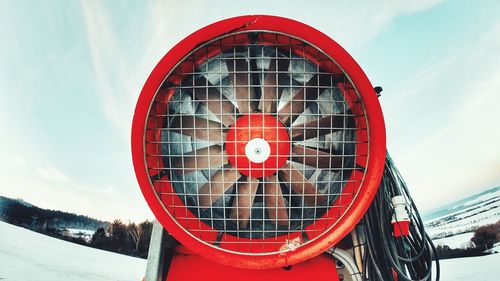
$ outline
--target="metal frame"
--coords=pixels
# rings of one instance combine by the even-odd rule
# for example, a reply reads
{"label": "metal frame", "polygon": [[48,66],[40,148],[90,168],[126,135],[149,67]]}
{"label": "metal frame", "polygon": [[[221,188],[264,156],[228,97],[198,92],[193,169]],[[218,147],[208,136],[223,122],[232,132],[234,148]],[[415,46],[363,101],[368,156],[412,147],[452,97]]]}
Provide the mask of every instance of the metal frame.
{"label": "metal frame", "polygon": [[174,249],[179,243],[166,231],[158,220],[155,220],[153,224],[148,254],[146,269],[146,273],[143,281],[162,281],[166,280],[171,261],[174,255]]}

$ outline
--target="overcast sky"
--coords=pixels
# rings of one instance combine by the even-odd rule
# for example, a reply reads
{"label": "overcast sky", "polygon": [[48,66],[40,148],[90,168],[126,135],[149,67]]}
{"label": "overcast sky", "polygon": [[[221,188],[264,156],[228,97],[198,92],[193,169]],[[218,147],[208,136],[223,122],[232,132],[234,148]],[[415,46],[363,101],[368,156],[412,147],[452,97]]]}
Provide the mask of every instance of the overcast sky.
{"label": "overcast sky", "polygon": [[285,16],[308,24],[324,32],[343,46],[363,68],[373,84],[383,86],[384,90],[380,99],[385,116],[388,138],[388,148],[407,183],[420,209],[425,211],[500,183],[500,16],[500,6],[497,1],[433,0],[415,1],[264,1],[78,1],[4,1],[0,6],[0,195],[22,199],[42,207],[69,211],[104,219],[140,220],[152,217],[135,179],[130,152],[130,128],[135,102],[145,80],[161,57],[177,42],[194,31],[217,20],[244,14],[267,14]]}

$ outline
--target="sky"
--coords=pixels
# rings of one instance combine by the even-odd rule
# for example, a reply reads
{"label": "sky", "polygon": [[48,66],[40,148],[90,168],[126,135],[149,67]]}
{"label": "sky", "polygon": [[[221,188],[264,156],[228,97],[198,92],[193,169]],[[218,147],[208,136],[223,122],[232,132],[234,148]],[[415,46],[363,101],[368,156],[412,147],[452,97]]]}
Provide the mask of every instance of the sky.
{"label": "sky", "polygon": [[434,0],[412,1],[196,1],[13,1],[1,0],[0,8],[0,195],[23,199],[40,207],[68,211],[108,220],[118,219],[135,221],[154,218],[142,196],[134,174],[130,149],[130,130],[136,100],[149,74],[161,57],[180,40],[203,26],[222,19],[245,14],[266,14],[288,17],[308,24],[328,35],[344,47],[362,67],[373,84],[385,88],[380,99],[387,127],[387,148],[406,181],[420,210],[428,210],[500,183],[500,16],[500,4],[496,1]]}

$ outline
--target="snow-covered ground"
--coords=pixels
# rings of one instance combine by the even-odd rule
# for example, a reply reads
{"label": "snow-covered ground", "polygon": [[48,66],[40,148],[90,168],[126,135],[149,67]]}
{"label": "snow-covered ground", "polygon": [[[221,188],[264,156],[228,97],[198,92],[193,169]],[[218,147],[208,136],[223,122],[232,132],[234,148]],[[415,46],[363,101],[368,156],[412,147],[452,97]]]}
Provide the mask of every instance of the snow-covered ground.
{"label": "snow-covered ground", "polygon": [[441,281],[493,281],[500,280],[500,254],[493,254],[486,256],[451,259],[441,261]]}
{"label": "snow-covered ground", "polygon": [[72,228],[68,228],[68,232],[69,231],[73,234],[77,234],[82,233],[86,235],[92,236],[95,232],[95,230],[78,229]]}
{"label": "snow-covered ground", "polygon": [[448,233],[458,233],[463,230],[475,229],[480,226],[494,223],[500,219],[500,207],[499,209],[500,200],[497,200],[494,205],[486,206],[482,206],[473,210],[458,211],[455,213],[451,213],[443,218],[437,219],[427,223],[429,230],[428,232],[431,236]]}
{"label": "snow-covered ground", "polygon": [[449,246],[451,248],[467,248],[470,242],[470,239],[474,236],[474,232],[468,232],[460,234],[459,234],[444,238],[436,239],[432,240],[436,246],[440,245],[444,246],[445,245]]}
{"label": "snow-covered ground", "polygon": [[94,230],[78,229],[71,228],[67,228],[67,229],[70,233],[72,237],[79,238],[81,238],[88,242],[90,242],[92,238],[92,236],[95,232]]}
{"label": "snow-covered ground", "polygon": [[[36,233],[23,228],[0,222],[0,280],[5,281],[69,281],[140,281],[145,271],[146,261],[139,259],[82,246]],[[446,260],[442,261],[441,281],[490,281],[499,280],[500,272],[500,253],[487,256]]]}
{"label": "snow-covered ground", "polygon": [[33,232],[23,228],[0,222],[0,280],[5,281],[60,281],[84,281],[140,281],[144,274],[146,264],[145,260],[82,246]]}
{"label": "snow-covered ground", "polygon": [[476,229],[481,226],[494,223],[500,220],[500,187],[496,187],[468,197],[453,203],[449,204],[426,215],[427,218],[425,222],[426,231],[437,245],[447,245],[452,248],[462,248],[468,245]]}

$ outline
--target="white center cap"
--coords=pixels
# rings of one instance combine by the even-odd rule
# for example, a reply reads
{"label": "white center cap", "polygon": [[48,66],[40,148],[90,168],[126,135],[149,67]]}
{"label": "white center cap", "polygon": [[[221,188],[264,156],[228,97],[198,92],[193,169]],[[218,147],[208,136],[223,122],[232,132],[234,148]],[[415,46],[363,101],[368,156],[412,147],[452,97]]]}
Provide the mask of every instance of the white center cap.
{"label": "white center cap", "polygon": [[265,161],[269,158],[270,154],[270,146],[266,140],[259,138],[255,138],[251,140],[246,144],[245,151],[246,157],[252,162],[257,163],[261,163]]}

